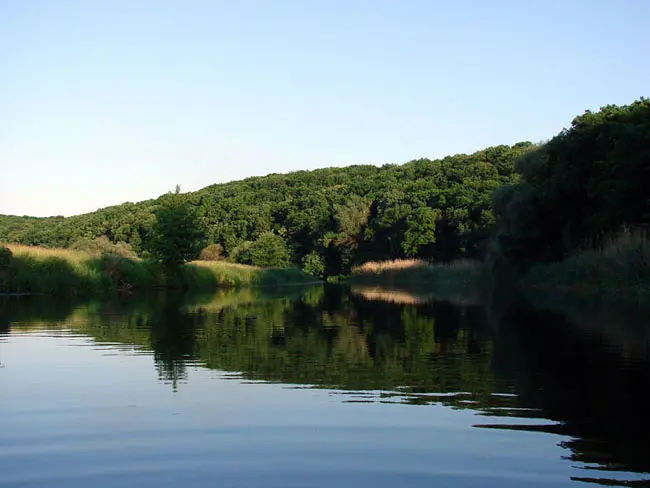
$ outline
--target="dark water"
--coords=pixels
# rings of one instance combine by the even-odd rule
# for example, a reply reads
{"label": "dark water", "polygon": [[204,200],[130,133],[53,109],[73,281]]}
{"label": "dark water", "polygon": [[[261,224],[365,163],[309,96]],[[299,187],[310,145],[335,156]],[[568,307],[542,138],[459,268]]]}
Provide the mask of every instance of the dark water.
{"label": "dark water", "polygon": [[511,307],[496,312],[461,300],[455,305],[410,292],[318,287],[224,293],[214,296],[159,296],[113,303],[71,303],[32,298],[6,298],[0,301],[0,486],[51,487],[444,487],[576,486],[592,483],[620,486],[646,486],[650,480],[649,411],[646,398],[649,382],[647,323],[635,316],[616,324],[621,315],[551,313]]}

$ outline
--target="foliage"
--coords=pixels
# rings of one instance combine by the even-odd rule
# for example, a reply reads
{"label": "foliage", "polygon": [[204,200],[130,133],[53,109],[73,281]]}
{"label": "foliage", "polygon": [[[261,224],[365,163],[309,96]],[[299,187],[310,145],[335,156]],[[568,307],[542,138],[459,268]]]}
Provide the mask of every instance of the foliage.
{"label": "foliage", "polygon": [[117,256],[129,259],[136,259],[137,257],[131,248],[127,243],[121,241],[117,242],[112,242],[105,236],[101,236],[93,239],[83,238],[77,241],[70,246],[71,249],[89,253],[90,254],[98,255]]}
{"label": "foliage", "polygon": [[258,239],[253,242],[247,241],[241,244],[235,252],[235,261],[238,263],[270,268],[271,267],[279,268],[288,266],[290,262],[290,252],[285,241],[281,236],[269,231],[261,234]]}
{"label": "foliage", "polygon": [[11,263],[13,255],[12,251],[8,248],[3,246],[0,246],[0,268],[8,268]]}
{"label": "foliage", "polygon": [[[306,255],[316,252],[325,264],[325,275],[338,275],[365,261],[401,258],[407,255],[438,261],[450,261],[459,257],[481,257],[494,221],[489,197],[494,189],[505,184],[515,183],[519,177],[514,170],[516,160],[530,149],[531,143],[520,143],[513,146],[495,146],[470,155],[460,154],[438,160],[420,159],[400,165],[336,167],[251,178],[207,187],[195,192],[165,196],[136,204],[128,203],[69,218],[55,217],[44,218],[0,216],[0,240],[40,246],[68,248],[79,239],[93,239],[104,235],[112,242],[127,242],[138,256],[144,257],[148,243],[156,242],[157,228],[155,213],[170,200],[182,201],[195,217],[205,233],[205,244],[220,244],[227,259],[241,262],[249,247],[265,233],[272,232],[284,238],[289,249],[291,263],[300,267]],[[434,244],[431,239],[431,218],[435,214]],[[195,257],[192,251],[185,258]]]}
{"label": "foliage", "polygon": [[230,256],[231,260],[239,264],[245,264],[249,265],[252,261],[250,250],[252,246],[253,242],[251,241],[244,241],[232,250]]}
{"label": "foliage", "polygon": [[421,207],[412,214],[407,217],[406,224],[406,230],[402,244],[402,248],[406,256],[413,257],[420,255],[423,247],[436,243],[436,228],[437,222],[441,217],[441,213],[438,209],[434,209],[427,207]]}
{"label": "foliage", "polygon": [[1,293],[8,288],[10,268],[13,260],[13,255],[12,251],[8,248],[0,245],[0,293]]}
{"label": "foliage", "polygon": [[[150,256],[169,266],[196,258],[204,247],[203,260],[218,258],[265,267],[294,265],[325,279],[346,274],[368,260],[381,262],[412,258],[435,263],[452,263],[460,259],[483,259],[486,255],[494,275],[506,282],[518,281],[533,266],[538,277],[555,271],[561,275],[568,269],[582,270],[603,259],[604,267],[613,273],[609,282],[617,284],[623,271],[639,288],[638,271],[645,269],[632,250],[626,259],[635,266],[609,266],[606,240],[623,228],[646,229],[650,223],[650,204],[646,181],[650,181],[650,100],[642,98],[626,106],[607,105],[596,112],[586,111],[552,139],[538,146],[528,142],[486,148],[471,155],[459,154],[437,160],[419,159],[400,165],[337,167],[252,178],[207,187],[192,193],[168,195],[135,204],[128,203],[77,216],[44,218],[0,216],[0,240],[41,246],[84,249],[97,253],[95,247],[123,257],[132,257],[125,245],[141,258]],[[414,279],[441,276],[455,267],[431,267],[408,271]],[[579,272],[581,279],[604,280],[604,274]],[[107,259],[103,265],[112,269],[120,261]],[[542,263],[563,263],[543,271]]]}
{"label": "foliage", "polygon": [[203,261],[218,261],[224,259],[224,251],[223,247],[219,244],[210,244],[201,250],[200,254],[199,259]]}
{"label": "foliage", "polygon": [[181,198],[179,192],[175,194],[168,194],[155,211],[156,219],[148,245],[148,249],[153,257],[167,267],[175,267],[185,262],[197,259],[204,244],[204,236],[195,209]]}
{"label": "foliage", "polygon": [[594,113],[587,111],[573,120],[570,128],[564,130],[545,144],[531,151],[517,163],[517,170],[523,175],[519,183],[501,188],[493,196],[493,206],[498,222],[498,231],[495,241],[493,259],[527,268],[535,263],[560,261],[583,249],[596,246],[623,226],[634,228],[647,226],[650,222],[650,202],[646,185],[650,178],[650,100],[643,98],[627,106],[609,105]]}
{"label": "foliage", "polygon": [[302,270],[306,273],[313,276],[321,278],[324,276],[325,268],[325,264],[323,259],[320,254],[315,251],[313,251],[303,257],[302,262]]}

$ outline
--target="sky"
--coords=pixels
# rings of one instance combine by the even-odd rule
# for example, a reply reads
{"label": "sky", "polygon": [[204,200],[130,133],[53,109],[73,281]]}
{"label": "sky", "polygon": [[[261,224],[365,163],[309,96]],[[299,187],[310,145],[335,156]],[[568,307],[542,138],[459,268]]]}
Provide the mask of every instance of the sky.
{"label": "sky", "polygon": [[493,145],[546,140],[568,126],[576,115],[609,104],[627,104],[650,92],[650,0],[454,0],[270,0],[0,0],[0,214],[45,216],[82,214],[105,206],[154,198],[181,185],[182,191],[192,191],[211,184],[272,173],[357,164],[378,165],[471,152]]}

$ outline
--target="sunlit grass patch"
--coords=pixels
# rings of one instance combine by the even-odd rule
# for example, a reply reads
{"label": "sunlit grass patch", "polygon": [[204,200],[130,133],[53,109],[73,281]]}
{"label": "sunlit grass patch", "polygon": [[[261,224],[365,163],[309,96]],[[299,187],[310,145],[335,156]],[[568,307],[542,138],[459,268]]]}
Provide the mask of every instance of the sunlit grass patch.
{"label": "sunlit grass patch", "polygon": [[15,257],[28,256],[34,259],[60,258],[73,263],[78,263],[91,258],[90,254],[86,252],[68,249],[60,249],[48,248],[37,246],[31,246],[16,244],[0,243],[0,246],[10,249]]}
{"label": "sunlit grass patch", "polygon": [[427,261],[415,259],[399,259],[388,261],[367,262],[353,268],[350,275],[351,278],[374,278],[378,277],[400,279],[425,279],[440,278],[444,276],[452,277],[456,276],[463,277],[483,271],[483,265],[481,262],[469,260],[459,260],[448,263],[431,263]]}
{"label": "sunlit grass patch", "polygon": [[164,269],[157,263],[145,260],[128,258],[112,252],[97,253],[79,250],[55,249],[10,244],[5,246],[13,253],[9,266],[0,271],[0,293],[29,293],[67,295],[73,296],[115,292],[128,294],[138,291],[160,288],[174,288],[211,290],[243,286],[276,285],[311,282],[317,280],[296,268],[278,269],[268,269],[219,261],[196,261],[174,270]]}
{"label": "sunlit grass patch", "polygon": [[392,271],[401,271],[407,269],[425,268],[432,266],[429,262],[417,259],[394,259],[396,260],[376,261],[369,261],[352,268],[351,275],[366,275],[379,274]]}

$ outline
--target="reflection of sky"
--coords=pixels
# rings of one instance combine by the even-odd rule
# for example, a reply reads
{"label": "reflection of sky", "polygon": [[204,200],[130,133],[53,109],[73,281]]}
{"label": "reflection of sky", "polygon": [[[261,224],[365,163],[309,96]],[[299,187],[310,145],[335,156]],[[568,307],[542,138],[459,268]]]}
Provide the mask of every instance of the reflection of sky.
{"label": "reflection of sky", "polygon": [[276,384],[248,383],[217,372],[190,366],[187,379],[174,394],[171,385],[160,382],[151,356],[100,346],[82,337],[49,337],[41,335],[14,335],[0,346],[6,368],[0,371],[0,384],[4,398],[0,405],[0,486],[25,481],[31,486],[133,486],[213,486],[216,479],[232,482],[234,486],[335,486],[399,486],[465,486],[560,486],[577,473],[560,457],[566,453],[557,444],[565,438],[548,434],[471,428],[472,424],[487,422],[471,410],[456,410],[437,405],[419,406],[377,403],[346,403],[345,397],[326,390],[288,387]]}

